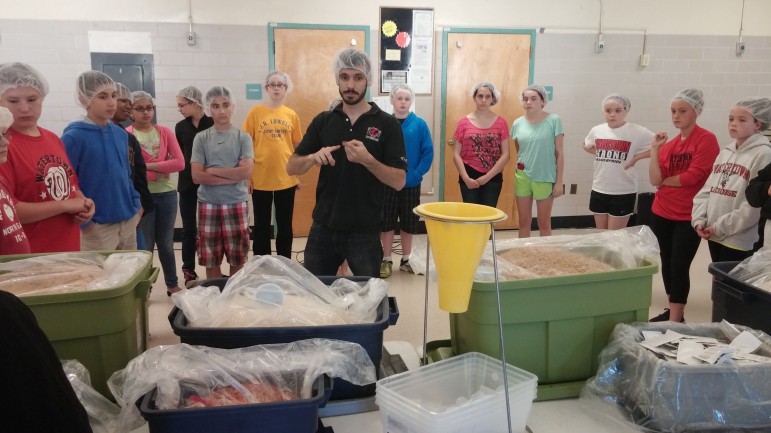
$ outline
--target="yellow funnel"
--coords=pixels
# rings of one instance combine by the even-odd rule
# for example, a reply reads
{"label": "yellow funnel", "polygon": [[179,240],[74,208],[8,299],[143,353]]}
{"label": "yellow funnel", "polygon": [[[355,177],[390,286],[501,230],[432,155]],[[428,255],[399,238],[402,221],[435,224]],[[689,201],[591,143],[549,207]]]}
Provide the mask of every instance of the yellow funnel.
{"label": "yellow funnel", "polygon": [[418,205],[413,211],[424,218],[438,276],[439,306],[442,310],[452,313],[461,313],[467,311],[473,282],[473,278],[480,261],[484,247],[491,234],[491,224],[506,219],[506,214],[497,208],[476,204],[456,202],[436,202]]}

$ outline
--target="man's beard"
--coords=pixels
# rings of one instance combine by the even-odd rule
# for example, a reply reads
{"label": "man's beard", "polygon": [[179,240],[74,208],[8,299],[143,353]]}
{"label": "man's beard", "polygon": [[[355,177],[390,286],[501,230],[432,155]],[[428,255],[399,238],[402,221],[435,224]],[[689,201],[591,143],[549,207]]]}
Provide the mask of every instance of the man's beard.
{"label": "man's beard", "polygon": [[[349,93],[341,92],[340,95],[342,98],[344,103],[348,105],[355,105],[357,104],[364,99],[366,93],[364,92],[359,94],[355,96]],[[357,98],[354,100],[350,100],[347,98],[353,98],[351,97]]]}

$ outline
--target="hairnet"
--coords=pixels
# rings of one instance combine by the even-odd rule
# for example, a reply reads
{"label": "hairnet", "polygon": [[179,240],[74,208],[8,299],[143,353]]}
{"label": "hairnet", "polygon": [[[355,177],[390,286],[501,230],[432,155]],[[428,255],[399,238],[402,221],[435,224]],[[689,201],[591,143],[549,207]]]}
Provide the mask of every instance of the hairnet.
{"label": "hairnet", "polygon": [[196,103],[199,107],[203,107],[203,96],[201,90],[200,90],[194,86],[189,86],[182,89],[178,92],[177,96],[182,97],[192,102]]}
{"label": "hairnet", "polygon": [[698,89],[692,88],[686,88],[677,93],[672,99],[673,102],[677,100],[682,100],[686,102],[693,107],[697,114],[700,114],[704,105],[704,96],[702,91]]}
{"label": "hairnet", "polygon": [[328,108],[329,111],[334,110],[342,101],[342,97],[338,96],[329,101]]}
{"label": "hairnet", "polygon": [[287,95],[293,88],[293,83],[291,79],[288,74],[282,71],[275,70],[271,72],[266,76],[265,83],[266,87],[269,82],[271,77],[276,76],[283,80],[287,87]]}
{"label": "hairnet", "polygon": [[47,80],[36,70],[27,64],[15,62],[16,63],[7,63],[0,65],[0,98],[7,90],[20,87],[31,87],[37,90],[43,98],[48,95],[49,87]]}
{"label": "hairnet", "polygon": [[146,99],[150,100],[153,105],[155,105],[155,102],[153,97],[147,92],[140,90],[136,91],[131,92],[131,100],[133,105],[137,100],[142,99]]}
{"label": "hairnet", "polygon": [[626,96],[617,93],[613,93],[608,95],[603,99],[602,104],[603,109],[609,102],[615,103],[621,106],[626,113],[631,109],[631,101]]}
{"label": "hairnet", "polygon": [[492,101],[491,106],[496,105],[501,97],[501,93],[496,89],[495,85],[490,82],[483,81],[477,84],[472,88],[471,92],[471,96],[473,99],[476,95],[479,89],[485,88],[491,91],[492,97]]}
{"label": "hairnet", "polygon": [[8,108],[4,107],[0,107],[0,128],[7,128],[12,125],[14,120],[11,112]]}
{"label": "hairnet", "polygon": [[116,89],[114,81],[105,73],[98,71],[91,70],[83,73],[79,76],[76,83],[77,99],[78,103],[84,108],[87,109],[94,97],[101,92],[107,89]]}
{"label": "hairnet", "polygon": [[414,99],[414,92],[412,88],[406,84],[400,83],[398,83],[391,86],[390,97],[394,98],[398,92],[402,91],[406,91],[410,93],[411,100],[413,97]]}
{"label": "hairnet", "polygon": [[533,84],[525,88],[522,92],[521,96],[524,98],[524,92],[529,90],[537,92],[541,97],[541,98],[545,105],[548,101],[548,93],[544,87],[540,85]]}
{"label": "hairnet", "polygon": [[371,80],[371,60],[367,54],[354,48],[349,48],[338,51],[333,64],[333,71],[336,77],[338,77],[341,69],[354,69],[363,73],[370,84]]}
{"label": "hairnet", "polygon": [[117,99],[126,99],[130,101],[132,100],[131,91],[130,89],[121,83],[116,82],[115,85],[116,87]]}
{"label": "hairnet", "polygon": [[233,106],[234,104],[232,97],[231,92],[227,87],[221,86],[214,86],[207,91],[205,98],[206,103],[205,107],[210,110],[211,105],[214,99],[218,97],[222,97],[227,99]]}
{"label": "hairnet", "polygon": [[736,103],[735,105],[743,108],[749,112],[757,121],[761,123],[760,132],[768,129],[771,122],[771,99],[767,98],[746,98]]}

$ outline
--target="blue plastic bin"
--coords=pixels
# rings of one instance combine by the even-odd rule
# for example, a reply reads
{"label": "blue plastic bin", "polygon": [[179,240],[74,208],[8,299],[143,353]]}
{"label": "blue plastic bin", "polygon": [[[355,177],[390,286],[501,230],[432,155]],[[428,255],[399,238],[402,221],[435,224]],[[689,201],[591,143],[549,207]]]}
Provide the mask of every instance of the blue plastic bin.
{"label": "blue plastic bin", "polygon": [[[247,347],[255,345],[285,343],[314,338],[335,339],[359,344],[365,349],[379,373],[383,344],[383,332],[391,325],[395,325],[400,315],[395,297],[388,297],[382,301],[375,322],[366,324],[301,327],[205,328],[189,326],[183,311],[175,307],[168,316],[173,332],[180,337],[182,343],[227,349]],[[375,383],[359,387],[347,381],[337,378],[334,381],[334,390],[329,400],[333,401],[373,396],[376,390]],[[221,289],[225,286],[227,278],[204,280],[200,284],[206,286],[216,285]],[[338,277],[318,277],[321,281],[328,285],[332,284]],[[367,282],[369,277],[344,277],[357,282]]]}
{"label": "blue plastic bin", "polygon": [[305,433],[328,432],[321,424],[318,417],[319,408],[325,405],[332,391],[332,381],[325,374],[315,380],[311,398],[291,401],[218,407],[173,409],[162,410],[155,407],[156,390],[147,393],[137,404],[142,415],[148,422],[150,433],[188,433],[195,432],[218,433]]}

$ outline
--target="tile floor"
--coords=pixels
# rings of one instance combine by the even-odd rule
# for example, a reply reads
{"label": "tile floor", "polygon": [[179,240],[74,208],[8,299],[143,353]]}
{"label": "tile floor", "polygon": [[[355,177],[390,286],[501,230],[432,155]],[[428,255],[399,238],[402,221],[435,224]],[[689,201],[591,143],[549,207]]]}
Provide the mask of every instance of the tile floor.
{"label": "tile floor", "polygon": [[[610,422],[601,416],[584,410],[578,403],[577,399],[560,400],[534,403],[527,424],[534,433],[615,433],[632,432],[636,430]],[[422,347],[423,337],[425,281],[423,277],[401,272],[395,267],[392,276],[387,280],[390,284],[389,295],[397,298],[400,314],[397,324],[388,328],[384,334],[384,341],[403,341],[417,349]],[[711,322],[711,275],[706,271],[710,261],[706,241],[702,243],[691,269],[691,279],[692,287],[686,314],[689,323]],[[167,296],[161,275],[155,284],[149,300],[150,346],[179,343],[179,338],[173,334],[167,316],[173,305]],[[375,412],[344,416],[324,418],[325,425],[332,426],[336,433],[378,433],[382,431],[379,415]],[[438,309],[435,282],[429,285],[428,316],[428,341],[450,338],[448,314]],[[659,273],[654,277],[652,302],[650,314],[657,315],[667,304]],[[498,231],[498,239],[517,237],[517,231]],[[585,233],[590,230],[555,230],[555,234]],[[301,251],[305,243],[305,238],[295,239],[294,250]],[[148,431],[146,424],[135,433]],[[398,257],[395,253],[393,262],[398,263]],[[198,269],[199,275],[204,275],[203,269]],[[178,266],[181,261],[177,250]]]}

